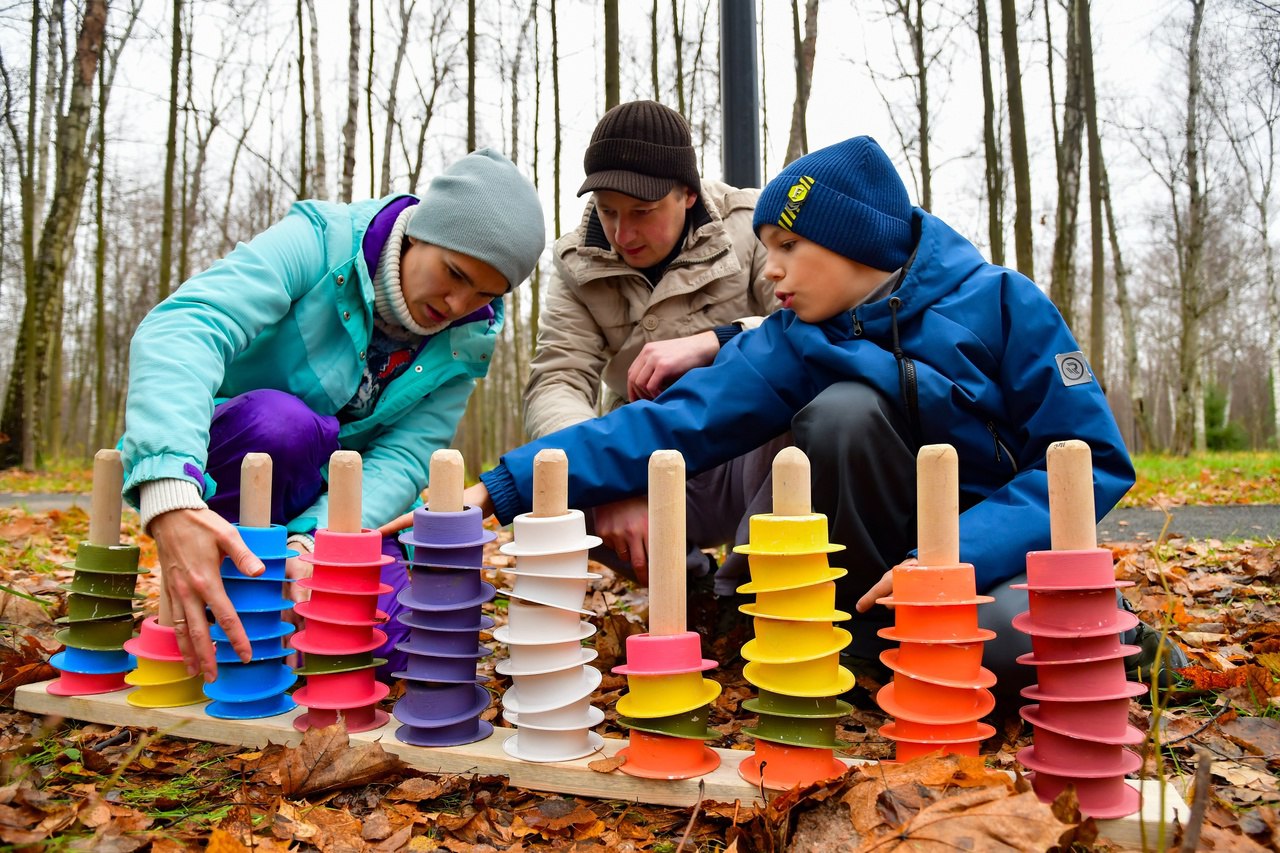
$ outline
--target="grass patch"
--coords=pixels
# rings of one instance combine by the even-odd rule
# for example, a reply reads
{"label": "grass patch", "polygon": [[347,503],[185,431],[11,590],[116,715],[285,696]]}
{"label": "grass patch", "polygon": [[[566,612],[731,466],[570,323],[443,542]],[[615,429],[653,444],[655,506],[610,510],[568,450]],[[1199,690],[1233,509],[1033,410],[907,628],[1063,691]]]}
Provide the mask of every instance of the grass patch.
{"label": "grass patch", "polygon": [[0,469],[0,492],[24,494],[31,493],[63,493],[86,494],[92,491],[92,463],[81,460],[67,460],[47,465],[44,469],[32,473],[16,468]]}
{"label": "grass patch", "polygon": [[1140,454],[1134,457],[1138,481],[1119,505],[1123,506],[1269,504],[1280,504],[1280,452],[1218,452],[1181,457],[1157,454]]}

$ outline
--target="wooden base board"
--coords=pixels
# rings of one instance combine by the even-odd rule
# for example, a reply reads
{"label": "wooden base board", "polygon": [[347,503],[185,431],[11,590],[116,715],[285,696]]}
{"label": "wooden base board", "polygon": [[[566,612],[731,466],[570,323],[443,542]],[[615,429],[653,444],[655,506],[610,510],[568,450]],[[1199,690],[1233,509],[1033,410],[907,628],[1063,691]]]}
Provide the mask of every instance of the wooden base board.
{"label": "wooden base board", "polygon": [[[629,744],[625,739],[605,739],[602,752],[570,762],[534,763],[512,758],[501,746],[515,729],[498,729],[485,741],[449,748],[421,748],[402,743],[393,736],[398,724],[393,720],[379,729],[350,735],[352,742],[376,742],[414,768],[437,774],[500,775],[508,777],[512,785],[535,790],[633,802],[688,807],[698,802],[700,781],[705,783],[705,799],[728,803],[759,804],[761,791],[738,776],[739,763],[751,755],[750,751],[715,749],[721,760],[720,767],[708,775],[688,780],[649,780],[618,772],[602,773],[589,769],[588,762],[612,755]],[[242,721],[221,720],[205,715],[202,705],[160,709],[137,708],[126,701],[127,692],[71,697],[55,696],[46,691],[46,683],[19,686],[14,697],[15,708],[35,714],[53,715],[102,724],[154,728],[166,735],[259,748],[270,744],[297,745],[303,736],[291,723],[304,709],[270,718]],[[1187,821],[1188,807],[1172,786],[1153,780],[1127,780],[1144,794],[1141,812],[1121,819],[1098,822],[1102,836],[1121,845],[1143,846],[1144,827],[1147,849],[1154,849],[1163,822],[1166,845],[1172,836],[1173,820]],[[856,758],[845,763],[863,763]]]}

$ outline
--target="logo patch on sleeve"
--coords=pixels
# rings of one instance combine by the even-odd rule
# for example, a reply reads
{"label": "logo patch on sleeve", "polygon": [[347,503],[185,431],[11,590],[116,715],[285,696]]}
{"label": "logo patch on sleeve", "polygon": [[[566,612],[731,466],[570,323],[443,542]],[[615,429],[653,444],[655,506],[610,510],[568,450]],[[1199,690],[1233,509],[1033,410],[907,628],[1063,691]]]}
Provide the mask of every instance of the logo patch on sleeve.
{"label": "logo patch on sleeve", "polygon": [[1083,352],[1077,351],[1055,355],[1060,376],[1065,386],[1087,384],[1093,381],[1093,376]]}

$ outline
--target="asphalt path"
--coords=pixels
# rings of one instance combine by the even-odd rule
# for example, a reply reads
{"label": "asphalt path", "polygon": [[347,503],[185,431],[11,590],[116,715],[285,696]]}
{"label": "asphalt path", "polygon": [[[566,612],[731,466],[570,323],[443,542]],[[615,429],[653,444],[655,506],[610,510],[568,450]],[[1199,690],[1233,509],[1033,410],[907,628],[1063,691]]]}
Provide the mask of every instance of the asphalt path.
{"label": "asphalt path", "polygon": [[[1280,505],[1235,505],[1231,506],[1184,506],[1171,508],[1168,513],[1142,508],[1115,509],[1101,521],[1098,527],[1099,542],[1156,539],[1168,523],[1167,535],[1199,539],[1264,539],[1280,540]],[[35,513],[75,506],[88,510],[91,496],[79,494],[22,494],[0,493],[0,507],[22,507]]]}

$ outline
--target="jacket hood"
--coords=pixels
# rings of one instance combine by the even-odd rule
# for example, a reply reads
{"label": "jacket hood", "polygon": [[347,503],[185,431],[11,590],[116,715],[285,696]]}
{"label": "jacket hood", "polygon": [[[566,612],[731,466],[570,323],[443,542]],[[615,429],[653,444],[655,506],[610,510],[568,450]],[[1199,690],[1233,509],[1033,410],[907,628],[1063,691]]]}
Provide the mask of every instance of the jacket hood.
{"label": "jacket hood", "polygon": [[960,288],[986,261],[971,243],[938,218],[917,207],[912,210],[912,228],[918,236],[915,250],[905,266],[901,282],[895,290],[885,298],[859,306],[853,312],[868,335],[878,338],[888,336],[891,331],[891,314],[890,299],[898,298],[897,315],[899,324],[912,319]]}

